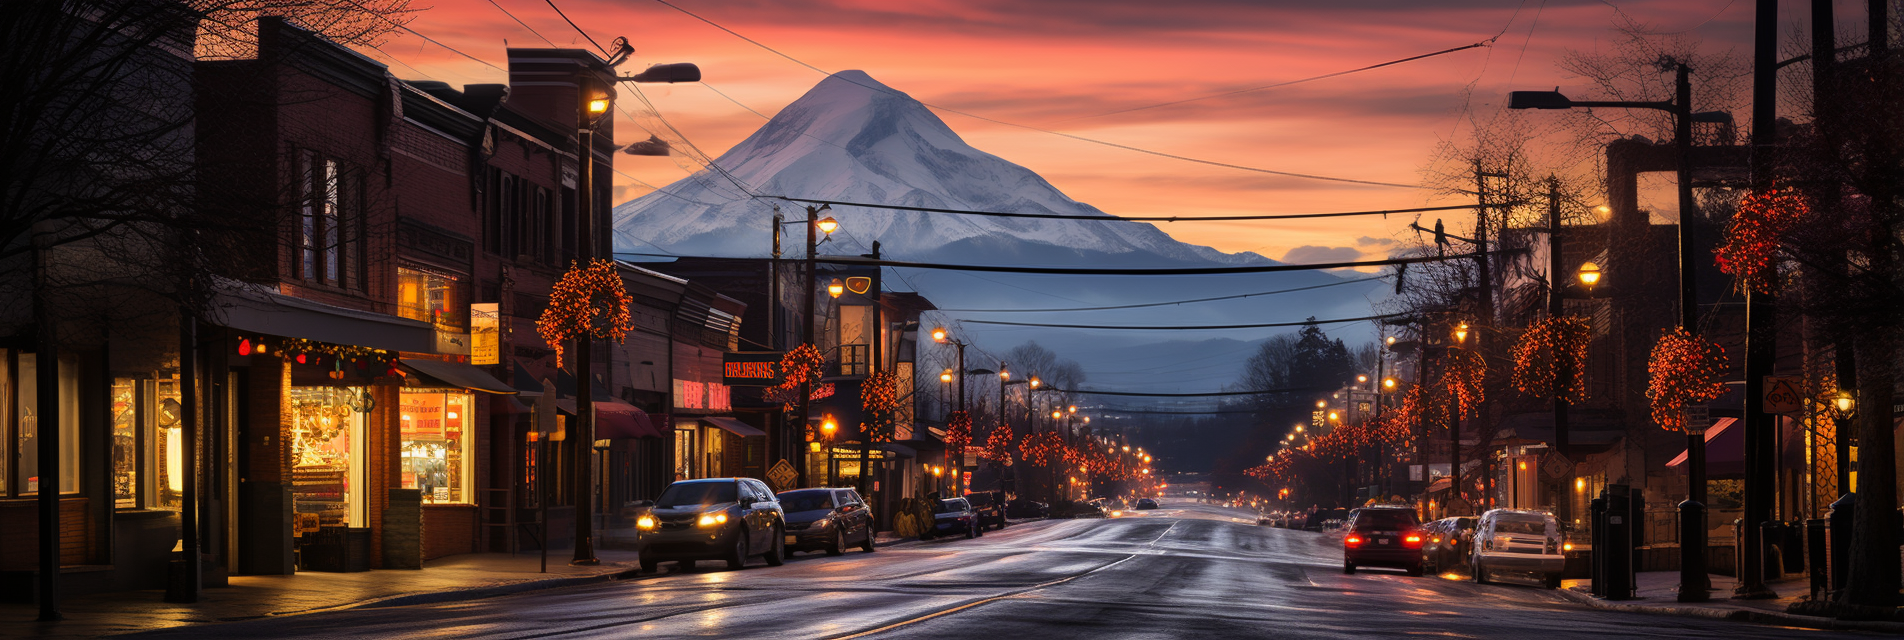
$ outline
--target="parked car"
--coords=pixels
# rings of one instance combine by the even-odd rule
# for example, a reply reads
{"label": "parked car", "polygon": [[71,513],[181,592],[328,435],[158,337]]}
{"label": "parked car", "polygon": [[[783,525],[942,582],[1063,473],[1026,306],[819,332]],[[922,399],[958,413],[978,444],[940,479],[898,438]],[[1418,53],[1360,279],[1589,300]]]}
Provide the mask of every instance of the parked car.
{"label": "parked car", "polygon": [[1421,530],[1425,538],[1421,550],[1425,572],[1442,573],[1466,566],[1475,521],[1474,517],[1449,517],[1423,525]]}
{"label": "parked car", "polygon": [[1565,564],[1565,538],[1555,517],[1549,512],[1533,510],[1496,509],[1484,512],[1474,528],[1470,563],[1475,582],[1485,584],[1498,572],[1535,577],[1547,588],[1559,588]]}
{"label": "parked car", "polygon": [[1327,528],[1326,523],[1333,520],[1346,520],[1346,513],[1340,509],[1322,509],[1308,514],[1301,528],[1306,531],[1323,531]]}
{"label": "parked car", "polygon": [[788,551],[823,551],[830,556],[840,556],[849,545],[855,545],[865,552],[874,552],[874,527],[872,513],[854,488],[812,488],[782,492],[776,496],[785,514],[785,545]]}
{"label": "parked car", "polygon": [[962,532],[967,539],[982,536],[978,514],[964,498],[938,499],[934,504],[934,527],[920,537],[928,539]]}
{"label": "parked car", "polygon": [[784,562],[785,515],[773,492],[762,482],[749,478],[709,478],[674,482],[666,487],[650,512],[637,520],[637,547],[642,571],[653,572],[660,561],[675,561],[684,570],[691,570],[697,560],[724,560],[730,569],[742,569],[749,557],[760,555],[769,565],[778,566]]}
{"label": "parked car", "polygon": [[1376,566],[1404,569],[1411,576],[1423,575],[1421,548],[1423,540],[1416,511],[1407,507],[1378,507],[1359,508],[1351,511],[1344,538],[1344,574],[1353,574],[1359,567]]}
{"label": "parked car", "polygon": [[1050,506],[1044,503],[1021,498],[1008,501],[1006,511],[1009,518],[1048,518],[1050,514]]}
{"label": "parked car", "polygon": [[1007,524],[1006,497],[1003,491],[979,491],[965,494],[965,498],[975,511],[979,513],[981,527],[991,527],[997,529],[1003,529]]}
{"label": "parked car", "polygon": [[1158,502],[1150,498],[1143,498],[1138,500],[1135,508],[1139,510],[1149,510],[1159,508]]}

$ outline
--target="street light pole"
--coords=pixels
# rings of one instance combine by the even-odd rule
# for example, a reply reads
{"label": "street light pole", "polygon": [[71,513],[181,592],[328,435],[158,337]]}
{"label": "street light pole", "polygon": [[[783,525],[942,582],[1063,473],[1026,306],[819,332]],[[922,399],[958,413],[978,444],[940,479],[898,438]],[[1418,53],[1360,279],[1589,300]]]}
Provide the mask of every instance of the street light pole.
{"label": "street light pole", "polygon": [[[1549,262],[1550,288],[1548,294],[1549,318],[1557,320],[1564,315],[1563,283],[1563,241],[1557,178],[1549,176]],[[1571,466],[1571,459],[1567,457],[1570,450],[1570,427],[1569,402],[1563,396],[1573,381],[1564,377],[1574,372],[1563,370],[1554,378],[1552,406],[1555,433],[1554,438],[1555,451]],[[1573,472],[1570,467],[1562,479],[1562,489],[1556,501],[1556,517],[1562,523],[1572,524],[1572,482]]]}

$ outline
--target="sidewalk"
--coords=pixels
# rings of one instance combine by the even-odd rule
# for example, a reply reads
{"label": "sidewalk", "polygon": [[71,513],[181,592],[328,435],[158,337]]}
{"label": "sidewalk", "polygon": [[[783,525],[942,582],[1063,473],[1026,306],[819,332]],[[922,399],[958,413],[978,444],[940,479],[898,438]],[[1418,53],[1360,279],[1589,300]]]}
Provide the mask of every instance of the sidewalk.
{"label": "sidewalk", "polygon": [[1730,576],[1711,575],[1711,600],[1703,603],[1681,603],[1676,600],[1679,572],[1667,572],[1644,572],[1636,574],[1637,599],[1618,601],[1607,600],[1591,596],[1589,580],[1566,580],[1558,593],[1565,598],[1594,608],[1628,612],[1700,617],[1833,630],[1855,630],[1904,634],[1904,623],[1848,621],[1787,613],[1788,607],[1809,597],[1809,581],[1802,575],[1767,583],[1780,597],[1775,599],[1737,600],[1730,598],[1736,580]]}
{"label": "sidewalk", "polygon": [[476,599],[527,591],[616,580],[634,576],[638,569],[635,552],[603,549],[596,555],[603,563],[590,567],[571,567],[569,550],[550,551],[547,573],[540,573],[540,554],[465,554],[427,562],[421,571],[383,570],[354,573],[303,572],[292,576],[231,576],[229,587],[205,589],[199,604],[166,604],[162,590],[118,592],[72,597],[62,603],[63,622],[36,623],[37,606],[29,604],[0,604],[0,638],[80,638],[369,606],[393,606]]}

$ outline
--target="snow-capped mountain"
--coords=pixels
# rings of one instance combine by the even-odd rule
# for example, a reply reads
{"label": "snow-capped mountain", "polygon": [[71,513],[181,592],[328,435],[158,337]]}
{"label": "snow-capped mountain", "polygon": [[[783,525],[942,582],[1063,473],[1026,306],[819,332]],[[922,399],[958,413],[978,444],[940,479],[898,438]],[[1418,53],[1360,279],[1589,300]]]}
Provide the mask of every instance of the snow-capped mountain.
{"label": "snow-capped mountain", "polygon": [[[1087,223],[1064,220],[987,217],[836,207],[832,213],[862,245],[878,238],[887,254],[903,260],[1043,264],[1107,264],[1110,257],[1119,265],[1220,264],[1264,263],[1268,260],[1254,253],[1232,254],[1178,242],[1152,225],[1120,221],[1090,205],[1073,200],[1031,170],[971,147],[924,105],[858,71],[843,71],[826,79],[716,161],[727,173],[757,194],[957,209],[1057,214],[1105,220]],[[615,208],[614,223],[621,247],[664,246],[675,252],[699,255],[763,255],[770,241],[766,231],[772,203],[779,202],[790,218],[802,215],[799,204],[746,197],[727,177],[705,169],[692,177]]]}
{"label": "snow-capped mountain", "polygon": [[[1033,171],[970,146],[925,106],[858,71],[843,71],[824,80],[716,161],[726,175],[709,168],[614,209],[616,251],[705,256],[765,257],[769,254],[771,218],[776,201],[789,220],[804,217],[802,204],[748,196],[734,181],[756,194],[982,211],[1053,213],[1089,220],[1007,218],[836,206],[831,213],[843,227],[819,252],[830,255],[858,255],[879,240],[885,258],[902,261],[971,264],[1092,266],[1109,268],[1273,264],[1255,253],[1226,254],[1211,248],[1179,242],[1150,224],[1120,221],[1090,205],[1073,200]],[[1018,322],[1173,326],[1279,322],[1365,316],[1384,283],[1344,281],[1367,276],[1304,271],[1188,277],[1078,276],[966,272],[904,268],[889,270],[884,286],[896,290],[917,289],[946,312],[933,322],[985,319]],[[967,324],[957,328],[992,354],[1032,339],[1084,365],[1096,388],[1207,392],[1231,382],[1262,339],[1294,328],[1203,332],[1116,331]],[[1086,311],[1022,312],[1027,309],[1070,309],[1207,298],[1231,298],[1190,304]],[[1371,324],[1324,326],[1353,344],[1373,339]],[[783,242],[785,257],[799,258],[805,234],[796,224]],[[1281,295],[1237,297],[1242,294],[1307,288]]]}

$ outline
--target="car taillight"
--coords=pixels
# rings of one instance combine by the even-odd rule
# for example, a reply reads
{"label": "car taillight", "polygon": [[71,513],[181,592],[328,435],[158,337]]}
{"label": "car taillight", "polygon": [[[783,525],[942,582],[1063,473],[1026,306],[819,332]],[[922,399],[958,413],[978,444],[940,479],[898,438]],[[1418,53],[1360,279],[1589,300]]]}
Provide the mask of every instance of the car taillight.
{"label": "car taillight", "polygon": [[1417,534],[1408,534],[1403,538],[1404,546],[1416,548],[1420,547],[1422,542],[1422,537]]}
{"label": "car taillight", "polygon": [[1345,544],[1348,546],[1359,546],[1364,540],[1358,536],[1350,535],[1345,538]]}

